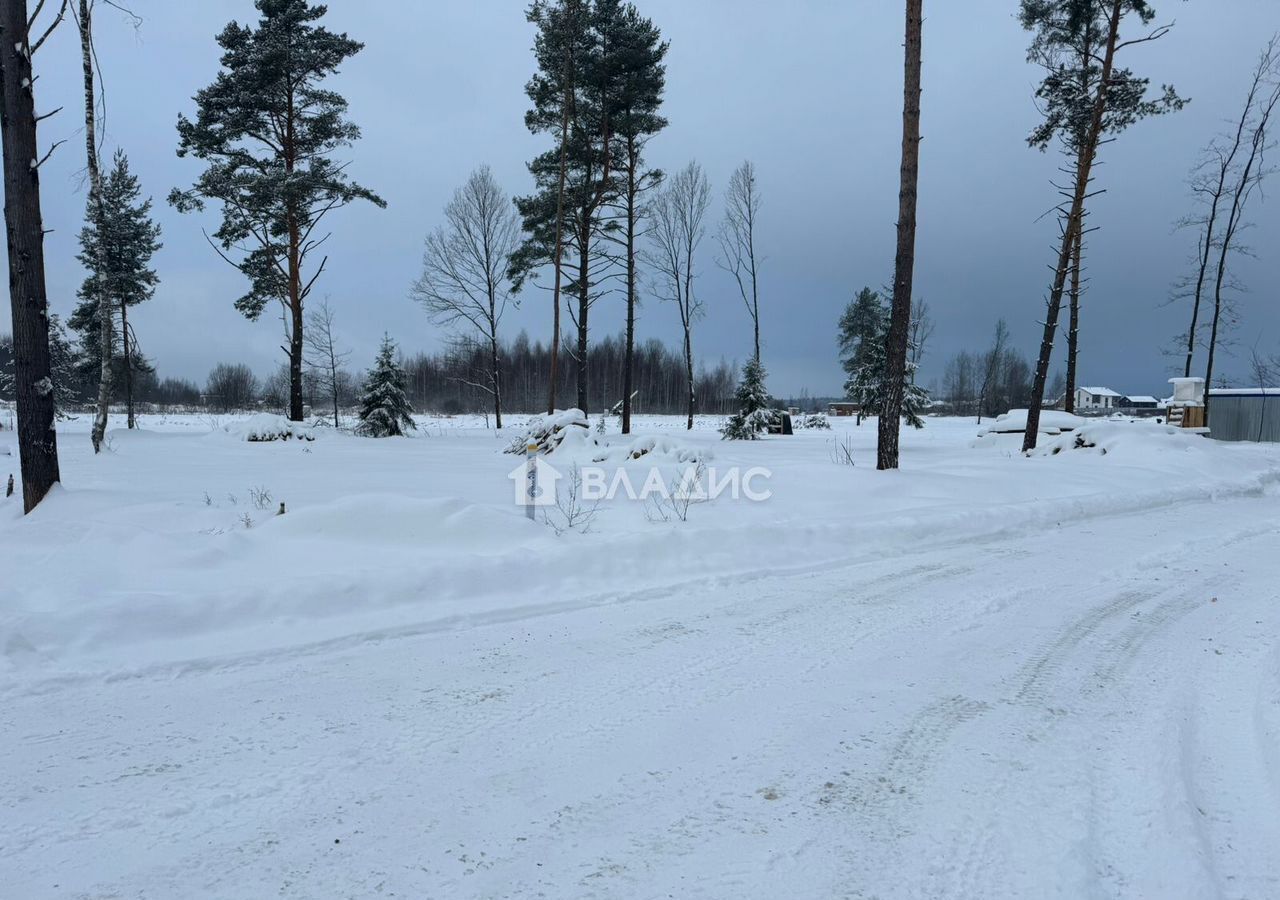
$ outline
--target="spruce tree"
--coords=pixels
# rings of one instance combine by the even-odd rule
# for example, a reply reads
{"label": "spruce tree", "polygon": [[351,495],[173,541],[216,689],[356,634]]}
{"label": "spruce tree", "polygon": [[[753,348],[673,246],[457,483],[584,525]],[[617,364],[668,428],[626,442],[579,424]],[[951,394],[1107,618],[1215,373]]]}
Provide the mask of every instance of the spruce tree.
{"label": "spruce tree", "polygon": [[385,335],[373,367],[367,375],[360,403],[358,434],[377,438],[403,435],[406,430],[417,430],[412,417],[412,410],[405,392],[406,378],[396,359],[396,346],[389,335]]}
{"label": "spruce tree", "polygon": [[[89,375],[101,371],[102,347],[99,311],[105,305],[119,321],[122,353],[109,361],[115,373],[112,384],[118,386],[123,383],[128,410],[128,427],[135,427],[133,411],[133,383],[135,375],[153,372],[149,363],[137,353],[136,342],[128,321],[129,309],[153,297],[159,279],[150,265],[151,257],[160,247],[160,228],[151,218],[151,199],[142,200],[138,179],[129,169],[127,155],[117,150],[111,170],[102,181],[100,204],[92,197],[86,225],[79,234],[81,250],[77,257],[90,273],[77,292],[79,300],[68,323],[80,337],[82,353],[79,365],[82,373]],[[101,302],[104,293],[108,303]]]}
{"label": "spruce tree", "polygon": [[[868,415],[881,415],[884,407],[888,374],[887,351],[889,312],[878,293],[864,287],[848,306],[840,321],[840,338],[842,365],[847,375],[845,386],[846,397],[859,405],[858,422]],[[924,427],[921,415],[927,407],[929,399],[926,391],[915,383],[915,365],[908,353],[902,399],[901,417],[914,428]]]}
{"label": "spruce tree", "polygon": [[250,320],[257,320],[270,300],[281,302],[289,341],[290,391],[289,418],[301,421],[303,412],[304,304],[325,264],[324,258],[304,276],[307,260],[328,236],[317,231],[327,213],[360,199],[384,208],[385,200],[348,178],[345,164],[334,159],[334,153],[359,139],[360,129],[346,118],[347,101],[321,84],[364,45],[315,23],[327,13],[327,7],[302,0],[254,0],[261,17],[255,28],[231,22],[216,39],[222,49],[221,70],[213,83],[196,94],[197,118],[179,117],[179,156],[193,156],[209,165],[190,190],[173,190],[169,201],[182,212],[202,209],[207,200],[222,204],[222,226],[213,234],[222,255],[250,280],[250,289],[235,306]]}
{"label": "spruce tree", "polygon": [[766,373],[758,358],[753,356],[744,366],[743,375],[735,394],[735,400],[739,411],[729,418],[721,430],[722,438],[728,440],[757,440],[762,432],[766,432],[775,419],[770,398],[765,387]]}
{"label": "spruce tree", "polygon": [[[884,335],[888,313],[879,294],[865,286],[848,305],[840,318],[838,335],[841,362],[846,375],[846,396],[855,401],[861,389],[853,390],[859,372],[863,370],[872,354],[876,353]],[[865,414],[861,404],[856,421],[860,425]]]}

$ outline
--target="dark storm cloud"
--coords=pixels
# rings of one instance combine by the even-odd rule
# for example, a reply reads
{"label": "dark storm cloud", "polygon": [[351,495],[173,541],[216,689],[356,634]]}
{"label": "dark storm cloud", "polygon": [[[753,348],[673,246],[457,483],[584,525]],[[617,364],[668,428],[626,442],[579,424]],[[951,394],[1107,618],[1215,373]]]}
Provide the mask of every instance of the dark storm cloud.
{"label": "dark storm cloud", "polygon": [[[763,189],[765,359],[775,392],[837,393],[842,380],[835,358],[834,323],[845,301],[861,284],[880,285],[891,279],[901,101],[901,8],[889,0],[638,0],[671,43],[666,111],[672,125],[650,146],[651,163],[671,170],[697,157],[720,192],[737,162],[754,159]],[[510,193],[529,190],[524,162],[547,144],[522,126],[532,37],[519,0],[331,0],[329,22],[368,45],[336,79],[365,135],[351,153],[353,175],[388,199],[390,208],[354,207],[334,215],[329,267],[316,293],[332,296],[344,336],[365,366],[384,329],[410,350],[438,346],[443,337],[405,297],[418,268],[421,241],[451,193],[478,163],[487,162]],[[1037,117],[1030,97],[1038,73],[1024,62],[1026,38],[1014,19],[1015,0],[927,1],[917,294],[928,299],[938,324],[926,359],[924,381],[939,376],[947,355],[984,345],[996,318],[1005,316],[1022,351],[1034,352],[1056,225],[1041,214],[1055,202],[1050,183],[1060,159],[1028,150],[1023,139]],[[1130,65],[1194,98],[1184,113],[1139,124],[1104,151],[1100,183],[1108,192],[1095,201],[1080,379],[1133,393],[1162,393],[1167,364],[1159,353],[1186,318],[1182,309],[1162,306],[1195,241],[1170,226],[1189,209],[1185,177],[1200,148],[1236,109],[1255,54],[1280,21],[1276,0],[1158,0],[1162,20],[1177,19],[1177,28],[1159,43],[1132,51]],[[200,231],[216,227],[216,215],[178,216],[162,202],[171,187],[190,184],[199,166],[175,156],[175,119],[218,68],[214,35],[228,20],[254,17],[250,0],[133,0],[144,21],[138,32],[105,7],[98,15],[108,109],[106,152],[122,146],[156,202],[166,247],[156,259],[164,284],[135,318],[141,341],[162,372],[201,379],[218,360],[247,361],[262,372],[279,363],[279,321],[246,322],[231,306],[244,287],[240,276],[214,255]],[[73,257],[83,211],[82,158],[73,139],[48,163],[43,179],[51,294],[56,311],[68,312],[82,274]],[[1259,205],[1250,239],[1259,256],[1238,268],[1248,286],[1242,343],[1280,351],[1275,207]],[[698,286],[709,312],[694,335],[698,354],[707,359],[746,357],[749,321],[727,275],[715,268],[711,234],[707,235]],[[79,80],[74,30],[66,27],[40,56],[38,104],[67,110],[42,125],[42,142],[74,136]],[[507,329],[546,338],[549,318],[546,294],[531,288]],[[649,300],[642,311],[642,336],[671,338],[677,329],[674,311]],[[615,329],[620,321],[616,301],[595,320],[600,329]]]}

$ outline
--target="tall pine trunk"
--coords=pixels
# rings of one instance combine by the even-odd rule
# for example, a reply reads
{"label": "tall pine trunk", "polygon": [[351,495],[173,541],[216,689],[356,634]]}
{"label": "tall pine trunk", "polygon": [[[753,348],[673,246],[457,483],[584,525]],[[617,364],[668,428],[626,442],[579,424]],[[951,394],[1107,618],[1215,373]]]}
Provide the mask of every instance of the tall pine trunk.
{"label": "tall pine trunk", "polygon": [[560,137],[560,150],[553,264],[554,270],[553,303],[553,333],[550,348],[548,414],[555,413],[557,398],[558,366],[561,325],[561,300],[563,269],[563,231],[564,199],[566,186],[568,133],[571,109],[574,97],[574,82],[570,76],[573,70],[573,55],[566,48],[565,61],[565,92],[562,102],[562,115]]}
{"label": "tall pine trunk", "polygon": [[588,403],[588,355],[589,341],[588,320],[590,301],[590,236],[591,224],[588,217],[582,225],[583,233],[580,237],[579,256],[579,306],[577,320],[577,365],[576,372],[577,406],[583,412],[589,414]]}
{"label": "tall pine trunk", "polygon": [[1029,406],[1022,450],[1026,452],[1036,447],[1041,414],[1056,330],[1076,239],[1082,227],[1083,210],[1104,119],[1119,33],[1119,26],[1124,8],[1124,0],[1112,0],[1105,56],[1090,123],[1081,145],[1072,202],[1062,237],[1055,275],[1051,290]]}
{"label": "tall pine trunk", "polygon": [[1083,228],[1077,230],[1073,251],[1070,296],[1070,321],[1068,337],[1068,352],[1064,406],[1064,411],[1075,414],[1075,394],[1077,383],[1077,368],[1082,259],[1083,247]]}
{"label": "tall pine trunk", "polygon": [[626,316],[623,379],[623,393],[621,413],[621,434],[631,434],[635,325],[635,314],[637,298],[637,265],[635,241],[637,222],[637,185],[636,174],[639,158],[634,138],[628,138],[627,226],[626,242],[627,254],[626,291]]}
{"label": "tall pine trunk", "polygon": [[0,84],[3,105],[0,109],[0,143],[3,147],[4,203],[7,238],[20,465],[25,513],[30,513],[60,479],[55,426],[55,397],[52,380],[39,180],[36,118],[33,91],[34,80],[28,46],[28,20],[25,0],[5,0],[0,3]]}
{"label": "tall pine trunk", "polygon": [[105,283],[102,270],[104,263],[106,236],[101,179],[96,142],[96,108],[92,35],[92,9],[90,0],[79,0],[78,22],[81,46],[85,109],[85,137],[91,213],[98,240],[98,258],[94,260],[94,276],[98,296],[99,342],[100,360],[98,389],[94,421],[91,431],[91,441],[95,454],[100,452],[108,423],[110,402],[112,393],[114,348],[112,299]]}
{"label": "tall pine trunk", "polygon": [[915,248],[919,159],[922,39],[922,0],[906,0],[903,130],[901,153],[899,218],[897,228],[894,291],[886,347],[885,383],[878,427],[877,467],[880,471],[899,467],[899,443],[911,310]]}

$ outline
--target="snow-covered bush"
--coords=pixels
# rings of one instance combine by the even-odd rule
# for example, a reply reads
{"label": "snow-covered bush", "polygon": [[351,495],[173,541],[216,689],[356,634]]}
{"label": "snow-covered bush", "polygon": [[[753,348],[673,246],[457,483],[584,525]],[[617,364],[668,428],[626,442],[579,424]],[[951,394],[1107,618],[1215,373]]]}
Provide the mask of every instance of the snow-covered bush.
{"label": "snow-covered bush", "polygon": [[705,448],[693,445],[672,437],[640,436],[623,443],[614,444],[597,442],[598,449],[593,453],[591,461],[595,463],[627,461],[646,458],[652,462],[672,462],[682,464],[701,464],[712,458],[712,454]]}
{"label": "snow-covered bush", "polygon": [[248,442],[269,442],[297,440],[312,442],[315,437],[309,426],[304,423],[292,422],[283,416],[266,413],[259,413],[248,418],[232,421],[221,427],[223,431]]}
{"label": "snow-covered bush", "polygon": [[573,408],[550,414],[539,415],[531,418],[504,451],[511,454],[525,454],[528,443],[536,444],[539,453],[546,454],[553,452],[560,447],[567,435],[573,435],[570,442],[576,444],[589,438],[589,424],[586,414],[581,410]]}
{"label": "snow-covered bush", "polygon": [[831,430],[831,426],[825,413],[812,413],[801,416],[795,419],[793,426],[800,429],[811,430]]}

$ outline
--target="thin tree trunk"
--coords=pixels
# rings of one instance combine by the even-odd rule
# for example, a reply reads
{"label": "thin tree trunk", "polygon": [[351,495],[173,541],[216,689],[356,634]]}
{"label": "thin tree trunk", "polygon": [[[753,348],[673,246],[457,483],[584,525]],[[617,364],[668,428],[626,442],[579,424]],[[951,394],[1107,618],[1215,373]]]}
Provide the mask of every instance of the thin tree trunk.
{"label": "thin tree trunk", "polygon": [[122,348],[125,370],[126,404],[127,414],[127,428],[132,430],[136,428],[133,391],[132,353],[127,318],[127,303],[122,299],[120,303]]}
{"label": "thin tree trunk", "polygon": [[4,104],[0,110],[0,142],[3,146],[4,204],[7,238],[20,466],[25,513],[30,513],[60,479],[55,426],[55,395],[52,382],[39,178],[36,122],[26,0],[5,0],[0,3],[0,77]]}
{"label": "thin tree trunk", "polygon": [[687,404],[687,430],[692,430],[694,426],[695,396],[695,386],[690,327],[687,323],[685,328],[684,343],[684,351],[686,367],[686,374],[688,391]]}
{"label": "thin tree trunk", "polygon": [[[96,142],[96,108],[92,42],[92,13],[90,0],[79,0],[78,23],[80,35],[85,108],[85,141],[90,194],[90,206],[98,241],[99,255],[105,252],[105,217],[102,205],[102,184]],[[94,423],[91,432],[91,441],[95,454],[100,452],[108,423],[110,401],[112,392],[114,347],[113,330],[114,312],[110,295],[103,281],[103,262],[100,258],[94,261],[94,275],[98,297],[99,339],[100,360],[99,381]]]}
{"label": "thin tree trunk", "polygon": [[1089,127],[1080,149],[1080,163],[1077,169],[1073,198],[1066,226],[1063,230],[1061,245],[1049,302],[1028,411],[1027,421],[1022,450],[1026,452],[1035,448],[1056,329],[1076,237],[1082,227],[1082,214],[1105,113],[1109,87],[1113,70],[1121,16],[1125,0],[1112,0],[1106,51]]}
{"label": "thin tree trunk", "polygon": [[501,379],[498,343],[495,329],[491,334],[491,365],[495,419],[495,427],[499,430],[503,427],[502,421]]}
{"label": "thin tree trunk", "polygon": [[577,390],[577,406],[584,413],[589,414],[588,391],[588,353],[589,343],[588,320],[590,300],[590,283],[589,279],[590,261],[589,257],[590,249],[590,223],[588,219],[583,226],[584,234],[580,236],[579,259],[579,303],[578,318],[576,386]]}
{"label": "thin tree trunk", "polygon": [[566,51],[565,63],[566,89],[562,104],[562,115],[554,248],[553,333],[550,349],[548,415],[555,412],[557,396],[558,364],[561,323],[561,302],[563,257],[563,218],[567,165],[567,150],[570,109],[573,104],[573,81],[567,77],[572,69],[572,56]]}
{"label": "thin tree trunk", "polygon": [[636,206],[637,202],[636,170],[638,161],[634,138],[628,140],[627,231],[626,239],[627,259],[626,289],[627,293],[621,424],[621,434],[630,434],[632,407],[636,294],[636,284],[637,273],[635,239],[637,224]]}
{"label": "thin tree trunk", "polygon": [[878,428],[877,467],[880,471],[899,467],[899,442],[913,282],[916,229],[919,160],[922,36],[922,0],[906,0],[906,23],[904,73],[904,99],[900,181],[900,205],[897,232],[894,291],[887,342],[885,381]]}
{"label": "thin tree trunk", "polygon": [[1070,323],[1068,335],[1068,352],[1064,409],[1068,413],[1075,413],[1075,395],[1077,379],[1077,367],[1082,258],[1083,246],[1083,230],[1078,228],[1073,249],[1070,297]]}

